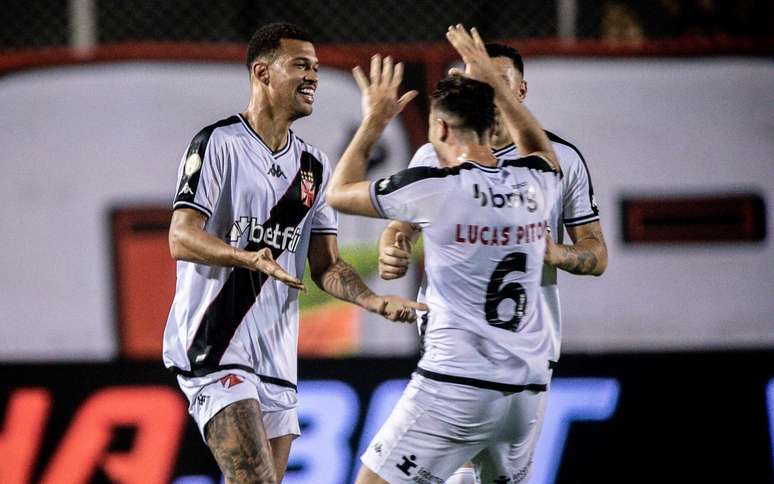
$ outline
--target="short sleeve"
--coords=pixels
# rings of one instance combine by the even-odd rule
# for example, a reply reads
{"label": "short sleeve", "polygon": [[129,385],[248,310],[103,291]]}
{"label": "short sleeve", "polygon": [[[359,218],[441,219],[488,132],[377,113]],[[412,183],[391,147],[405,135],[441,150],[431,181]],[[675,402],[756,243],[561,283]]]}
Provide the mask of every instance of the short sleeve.
{"label": "short sleeve", "polygon": [[326,156],[322,154],[325,173],[324,176],[324,186],[321,187],[320,192],[321,194],[317,202],[312,221],[311,232],[315,234],[325,234],[336,235],[338,227],[338,216],[336,211],[328,205],[326,197],[327,189],[327,185],[330,179],[330,165]]}
{"label": "short sleeve", "polygon": [[191,142],[181,162],[178,173],[178,188],[174,199],[173,208],[194,208],[210,218],[220,197],[224,182],[224,163],[220,156],[216,141],[211,138],[212,130],[202,130]]}
{"label": "short sleeve", "polygon": [[599,211],[595,201],[593,186],[587,165],[581,154],[575,150],[569,148],[563,151],[561,163],[565,172],[562,203],[563,213],[563,222],[566,227],[581,225],[599,220]]}
{"label": "short sleeve", "polygon": [[413,156],[409,164],[409,168],[420,167],[424,166],[427,167],[438,167],[438,160],[436,152],[431,143],[426,143],[417,150]]}
{"label": "short sleeve", "polygon": [[427,226],[445,204],[447,196],[453,189],[453,185],[447,177],[449,174],[448,170],[429,167],[414,167],[399,172],[387,178],[383,178],[372,183],[370,187],[371,201],[379,215],[383,218],[418,224],[423,227]]}

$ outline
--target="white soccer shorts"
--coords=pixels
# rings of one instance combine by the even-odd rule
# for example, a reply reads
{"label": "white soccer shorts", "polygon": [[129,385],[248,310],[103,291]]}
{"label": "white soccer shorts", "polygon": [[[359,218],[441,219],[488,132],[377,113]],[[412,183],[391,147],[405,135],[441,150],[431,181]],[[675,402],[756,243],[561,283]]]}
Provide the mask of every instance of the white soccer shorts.
{"label": "white soccer shorts", "polygon": [[509,393],[432,380],[415,373],[396,406],[361,458],[363,464],[390,483],[442,484],[465,462],[472,460],[481,483],[487,484],[505,482],[512,484],[528,482],[533,452],[537,442],[548,393],[528,391]]}
{"label": "white soccer shorts", "polygon": [[294,389],[263,382],[255,375],[249,372],[237,369],[232,369],[215,372],[201,377],[190,378],[178,375],[178,384],[188,399],[189,403],[189,413],[195,421],[206,443],[205,426],[210,419],[228,405],[241,400],[252,399],[259,401],[263,423],[268,439],[287,435],[300,436],[300,428],[297,413],[297,395]]}

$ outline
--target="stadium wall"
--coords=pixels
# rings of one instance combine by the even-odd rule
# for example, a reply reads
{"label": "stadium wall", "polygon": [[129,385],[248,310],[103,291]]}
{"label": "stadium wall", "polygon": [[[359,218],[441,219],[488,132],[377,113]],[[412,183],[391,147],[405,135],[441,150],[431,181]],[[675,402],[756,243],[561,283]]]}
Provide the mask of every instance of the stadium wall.
{"label": "stadium wall", "polygon": [[[541,58],[527,60],[528,104],[545,126],[578,145],[589,164],[608,241],[611,265],[602,279],[560,276],[565,319],[564,348],[566,352],[754,348],[772,346],[774,250],[768,237],[749,242],[708,241],[700,244],[631,244],[622,238],[621,203],[624,198],[749,193],[770,201],[774,185],[771,95],[774,90],[774,67],[769,60],[748,58],[691,59],[650,57],[641,59]],[[140,206],[168,207],[180,155],[197,129],[243,108],[248,95],[246,73],[227,53],[219,62],[142,61],[77,64],[9,72],[0,77],[0,102],[5,111],[0,138],[4,151],[0,189],[4,195],[0,218],[15,229],[1,233],[3,278],[0,294],[0,360],[108,360],[119,354],[110,211]],[[306,140],[323,148],[335,162],[359,118],[359,94],[345,69],[354,59],[327,52],[336,68],[324,68],[315,115],[298,123],[295,130]],[[414,329],[365,320],[340,354],[414,354]],[[401,122],[392,125],[382,146],[382,162],[371,171],[372,178],[402,167],[425,134],[422,100]],[[357,253],[377,289],[411,295],[415,280],[384,284],[375,277],[375,239],[382,224],[342,218],[341,241],[366,247]],[[416,64],[410,83],[422,87],[448,66],[435,59],[432,69]],[[765,233],[772,234],[772,221],[764,216]],[[156,328],[163,327],[164,302]]]}

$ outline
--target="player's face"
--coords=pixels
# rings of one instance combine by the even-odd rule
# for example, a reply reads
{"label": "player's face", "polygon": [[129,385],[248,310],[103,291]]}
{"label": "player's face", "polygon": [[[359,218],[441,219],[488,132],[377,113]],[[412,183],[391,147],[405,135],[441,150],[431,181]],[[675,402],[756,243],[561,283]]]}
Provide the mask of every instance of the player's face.
{"label": "player's face", "polygon": [[[512,60],[506,57],[496,57],[491,60],[500,74],[516,97],[521,103],[526,95],[526,84],[520,72],[515,67]],[[495,107],[495,124],[492,137],[492,142],[495,147],[499,147],[509,141],[509,137],[502,122],[500,112]]]}
{"label": "player's face", "polygon": [[270,85],[273,98],[278,106],[287,106],[290,112],[290,119],[294,120],[312,114],[314,98],[318,82],[318,72],[319,64],[313,44],[309,42],[291,39],[281,39],[280,46],[277,56],[270,68]]}

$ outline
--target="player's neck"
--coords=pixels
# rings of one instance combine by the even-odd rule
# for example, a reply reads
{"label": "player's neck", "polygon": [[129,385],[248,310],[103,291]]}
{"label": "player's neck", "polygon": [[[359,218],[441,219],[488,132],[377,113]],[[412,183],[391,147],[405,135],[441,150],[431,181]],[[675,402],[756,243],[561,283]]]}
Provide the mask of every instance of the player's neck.
{"label": "player's neck", "polygon": [[448,157],[453,165],[459,164],[469,160],[485,166],[497,166],[497,159],[493,156],[490,144],[478,144],[470,143],[468,144],[461,144],[451,147]]}
{"label": "player's neck", "polygon": [[292,122],[286,114],[281,112],[277,112],[273,107],[264,103],[260,105],[252,100],[245,112],[242,113],[252,129],[258,134],[263,142],[273,151],[279,151],[287,142],[288,131]]}
{"label": "player's neck", "polygon": [[493,137],[492,140],[492,148],[496,151],[501,149],[514,143],[509,135],[505,134],[505,135]]}

